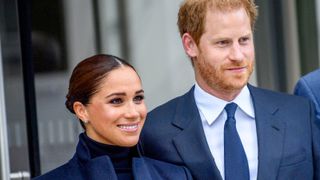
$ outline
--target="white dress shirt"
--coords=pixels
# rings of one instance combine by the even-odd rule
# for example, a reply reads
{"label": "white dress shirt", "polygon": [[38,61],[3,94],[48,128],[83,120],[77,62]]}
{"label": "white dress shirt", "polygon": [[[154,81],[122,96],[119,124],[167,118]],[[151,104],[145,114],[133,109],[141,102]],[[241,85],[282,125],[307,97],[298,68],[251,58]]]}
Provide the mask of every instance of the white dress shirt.
{"label": "white dress shirt", "polygon": [[[201,118],[204,131],[208,145],[217,167],[219,170],[223,179],[224,179],[224,124],[227,118],[227,114],[224,108],[229,102],[218,98],[209,94],[202,89],[196,83],[194,93],[195,101],[199,111]],[[244,148],[248,161],[249,168],[250,174],[250,179],[253,180],[257,179],[258,161],[258,151],[257,138],[255,116],[253,104],[249,90],[246,85],[241,91],[239,95],[232,101],[238,105],[235,115],[236,123],[236,127]]]}

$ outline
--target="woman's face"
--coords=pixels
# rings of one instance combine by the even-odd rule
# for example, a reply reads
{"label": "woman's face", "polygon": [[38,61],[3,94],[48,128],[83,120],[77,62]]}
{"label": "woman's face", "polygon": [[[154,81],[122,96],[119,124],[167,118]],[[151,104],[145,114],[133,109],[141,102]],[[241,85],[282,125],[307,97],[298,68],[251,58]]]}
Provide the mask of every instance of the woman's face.
{"label": "woman's face", "polygon": [[132,68],[124,66],[111,71],[101,82],[97,92],[90,98],[89,103],[85,106],[78,102],[74,103],[74,108],[78,117],[84,121],[87,121],[86,125],[86,134],[95,141],[106,144],[126,147],[130,147],[136,145],[139,139],[140,133],[145,121],[147,110],[144,101],[144,91],[143,91],[140,79],[137,74]]}

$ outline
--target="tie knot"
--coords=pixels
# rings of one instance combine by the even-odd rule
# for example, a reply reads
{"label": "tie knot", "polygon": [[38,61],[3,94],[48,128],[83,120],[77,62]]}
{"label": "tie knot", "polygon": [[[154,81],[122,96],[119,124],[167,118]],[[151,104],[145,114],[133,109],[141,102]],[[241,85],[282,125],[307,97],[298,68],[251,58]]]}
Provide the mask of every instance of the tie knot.
{"label": "tie knot", "polygon": [[230,118],[234,118],[234,115],[236,110],[238,106],[237,104],[232,102],[232,103],[227,104],[225,107],[225,109],[227,113],[227,117]]}

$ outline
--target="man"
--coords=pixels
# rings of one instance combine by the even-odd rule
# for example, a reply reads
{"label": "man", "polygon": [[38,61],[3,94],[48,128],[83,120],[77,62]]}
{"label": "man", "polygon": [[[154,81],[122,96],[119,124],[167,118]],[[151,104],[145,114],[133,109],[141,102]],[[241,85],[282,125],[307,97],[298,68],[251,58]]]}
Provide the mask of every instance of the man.
{"label": "man", "polygon": [[300,78],[295,87],[294,94],[308,98],[314,102],[316,109],[316,116],[319,122],[320,120],[320,69],[318,69]]}
{"label": "man", "polygon": [[247,83],[253,70],[254,60],[253,28],[257,12],[256,7],[252,0],[185,0],[179,9],[178,24],[185,52],[190,57],[194,70],[196,83],[189,92],[158,107],[149,113],[142,133],[140,146],[143,150],[145,155],[158,159],[185,166],[189,168],[194,178],[199,180],[212,179],[240,180],[245,179],[273,180],[304,179],[302,180],[319,179],[320,167],[319,168],[320,138],[319,127],[315,123],[312,103],[303,98],[273,92],[254,87]]}

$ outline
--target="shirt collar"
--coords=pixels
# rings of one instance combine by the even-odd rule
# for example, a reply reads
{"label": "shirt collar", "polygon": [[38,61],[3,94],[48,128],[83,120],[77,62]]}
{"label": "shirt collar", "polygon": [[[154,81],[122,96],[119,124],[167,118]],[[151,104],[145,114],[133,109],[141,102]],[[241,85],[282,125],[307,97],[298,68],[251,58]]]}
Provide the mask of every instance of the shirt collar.
{"label": "shirt collar", "polygon": [[[230,103],[230,102],[220,99],[206,92],[196,83],[195,85],[194,94],[196,104],[199,110],[207,121],[210,126],[219,116],[223,111],[226,104]],[[253,118],[255,117],[255,115],[252,101],[251,97],[250,92],[247,86],[245,86],[241,91],[240,93],[232,102],[236,103],[239,107],[245,114]]]}

